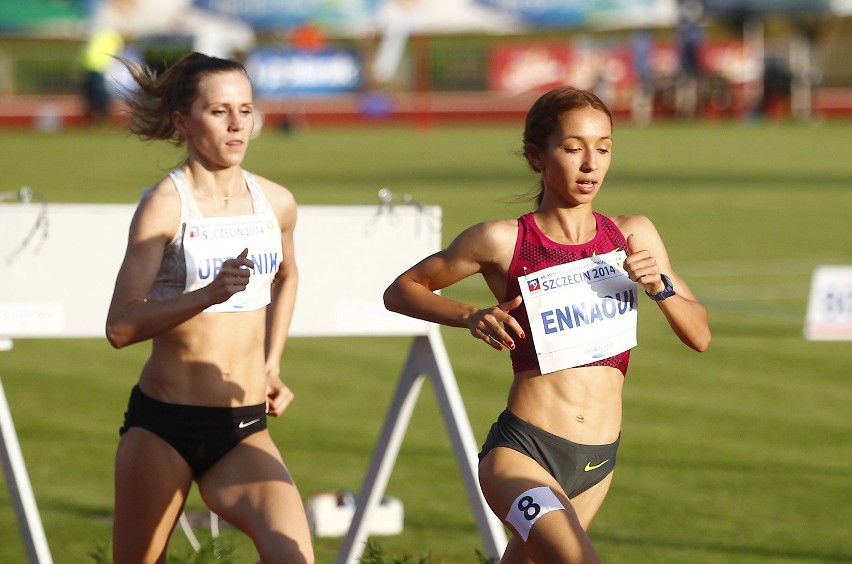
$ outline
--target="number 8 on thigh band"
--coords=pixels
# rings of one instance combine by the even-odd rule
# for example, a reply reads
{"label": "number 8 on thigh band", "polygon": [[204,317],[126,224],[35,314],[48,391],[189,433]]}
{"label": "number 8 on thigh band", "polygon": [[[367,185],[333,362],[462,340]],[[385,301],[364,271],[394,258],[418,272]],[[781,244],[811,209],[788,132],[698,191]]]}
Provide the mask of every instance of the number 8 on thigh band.
{"label": "number 8 on thigh band", "polygon": [[539,518],[550,511],[563,510],[565,508],[549,487],[541,486],[525,491],[517,497],[510,508],[505,520],[513,526],[526,543],[532,527]]}

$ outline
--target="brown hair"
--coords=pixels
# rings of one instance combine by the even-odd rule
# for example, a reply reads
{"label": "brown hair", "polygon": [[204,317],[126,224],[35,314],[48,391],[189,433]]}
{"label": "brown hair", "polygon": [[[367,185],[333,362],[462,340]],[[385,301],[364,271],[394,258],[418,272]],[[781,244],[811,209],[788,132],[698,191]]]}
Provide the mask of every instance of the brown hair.
{"label": "brown hair", "polygon": [[[559,125],[560,118],[564,113],[583,108],[590,108],[604,112],[612,125],[612,115],[605,103],[593,93],[588,91],[569,86],[564,86],[552,90],[539,97],[527,113],[523,138],[523,154],[530,168],[535,172],[541,172],[532,163],[530,159],[530,152],[536,148],[541,149],[546,146],[547,140]],[[540,182],[539,189],[536,198],[537,205],[541,204],[544,193],[544,184]]]}
{"label": "brown hair", "polygon": [[184,143],[183,137],[174,128],[171,117],[173,112],[188,114],[191,106],[198,94],[198,86],[201,79],[209,74],[236,71],[242,72],[249,78],[246,68],[237,61],[212,57],[200,53],[194,52],[187,55],[158,75],[152,68],[124,59],[120,59],[130,73],[138,88],[125,92],[125,101],[128,107],[130,131],[146,140],[168,140],[178,147]]}

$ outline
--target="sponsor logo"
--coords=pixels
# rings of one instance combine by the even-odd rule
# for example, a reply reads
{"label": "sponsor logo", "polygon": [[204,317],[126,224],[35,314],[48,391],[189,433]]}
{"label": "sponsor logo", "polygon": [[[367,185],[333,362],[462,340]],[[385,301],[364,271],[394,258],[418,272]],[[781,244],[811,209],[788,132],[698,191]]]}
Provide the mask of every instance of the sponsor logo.
{"label": "sponsor logo", "polygon": [[597,469],[601,467],[610,461],[608,459],[598,464],[594,465],[590,462],[587,463],[584,469],[585,472],[589,472]]}

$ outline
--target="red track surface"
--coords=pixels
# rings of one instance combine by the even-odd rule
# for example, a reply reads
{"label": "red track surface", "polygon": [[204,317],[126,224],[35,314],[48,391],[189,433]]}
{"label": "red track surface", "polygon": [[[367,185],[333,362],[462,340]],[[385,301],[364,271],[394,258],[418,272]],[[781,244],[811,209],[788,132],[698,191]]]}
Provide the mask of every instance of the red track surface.
{"label": "red track surface", "polygon": [[[263,113],[266,126],[314,126],[395,123],[422,125],[457,122],[486,122],[504,121],[521,122],[527,110],[536,97],[535,93],[512,97],[488,93],[430,93],[432,94],[394,95],[382,98],[352,95],[322,98],[278,100],[258,100],[258,107]],[[74,95],[58,96],[25,96],[0,98],[0,128],[37,128],[47,130],[85,125],[86,121],[83,101]],[[852,89],[821,89],[814,92],[814,115],[823,118],[852,117]],[[616,108],[614,113],[617,118],[630,117],[625,109]],[[113,116],[113,122],[122,123],[121,108],[117,108]]]}

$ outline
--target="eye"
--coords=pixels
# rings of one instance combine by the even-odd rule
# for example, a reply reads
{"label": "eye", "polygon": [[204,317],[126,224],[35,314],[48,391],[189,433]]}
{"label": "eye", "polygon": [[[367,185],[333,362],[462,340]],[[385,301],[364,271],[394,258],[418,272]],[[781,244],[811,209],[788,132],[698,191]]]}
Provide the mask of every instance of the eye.
{"label": "eye", "polygon": [[577,147],[564,147],[564,152],[572,154],[581,151],[581,149]]}
{"label": "eye", "polygon": [[225,110],[221,109],[216,109],[212,111],[212,113],[213,115],[219,117],[223,116],[226,114]]}

